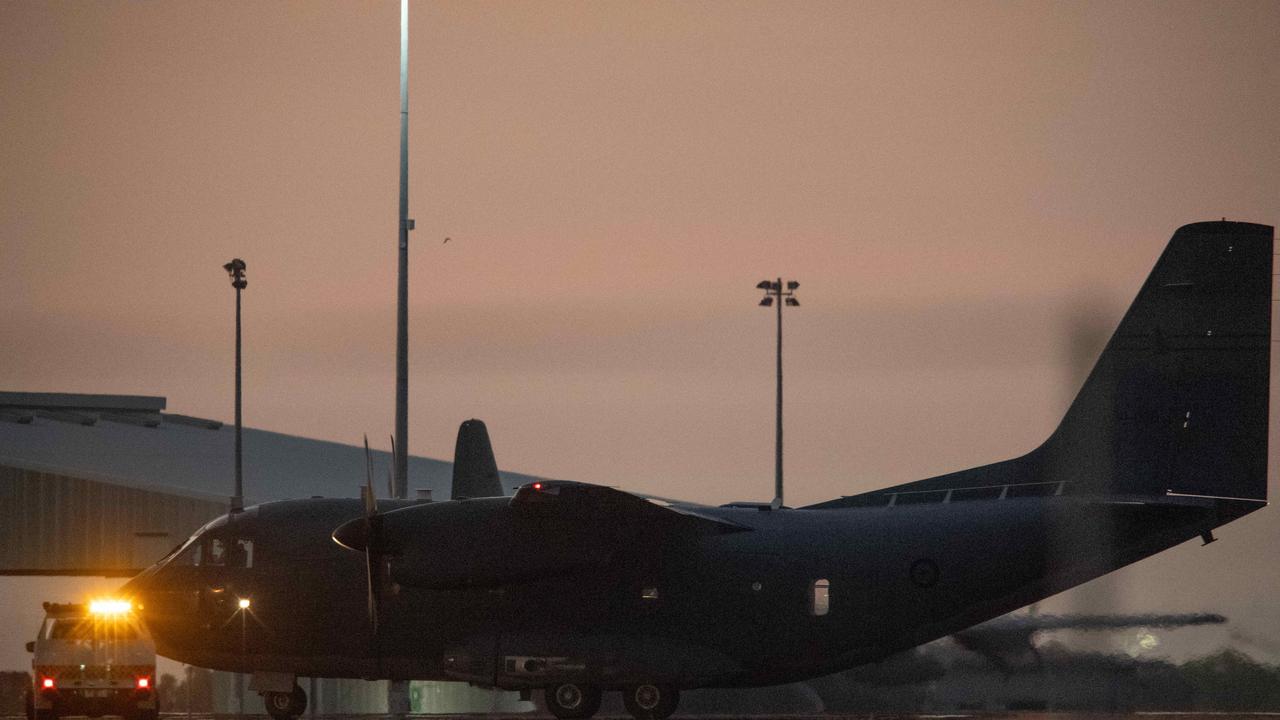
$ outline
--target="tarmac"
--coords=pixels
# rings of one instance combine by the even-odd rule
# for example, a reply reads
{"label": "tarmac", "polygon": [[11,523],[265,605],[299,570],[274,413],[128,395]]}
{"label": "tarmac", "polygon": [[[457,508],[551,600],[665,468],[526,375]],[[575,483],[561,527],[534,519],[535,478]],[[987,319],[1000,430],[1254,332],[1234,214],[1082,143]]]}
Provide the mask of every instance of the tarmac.
{"label": "tarmac", "polygon": [[[890,712],[870,712],[864,714],[782,715],[712,715],[708,714],[688,715],[677,713],[671,719],[710,720],[1236,720],[1270,720],[1280,716],[1280,711],[1270,712],[938,712],[934,714],[894,714]],[[301,720],[315,719],[321,720],[475,720],[481,717],[486,720],[528,720],[532,717],[554,717],[544,712],[522,712],[522,714],[500,715],[477,714],[463,715],[327,715],[303,715]],[[161,720],[272,720],[270,715],[209,714],[209,712],[160,712]],[[98,719],[89,719],[81,715],[67,715],[67,720],[124,720],[114,715],[107,715]],[[630,715],[599,714],[594,717],[600,720],[632,720]],[[0,720],[27,720],[24,715],[0,715]]]}

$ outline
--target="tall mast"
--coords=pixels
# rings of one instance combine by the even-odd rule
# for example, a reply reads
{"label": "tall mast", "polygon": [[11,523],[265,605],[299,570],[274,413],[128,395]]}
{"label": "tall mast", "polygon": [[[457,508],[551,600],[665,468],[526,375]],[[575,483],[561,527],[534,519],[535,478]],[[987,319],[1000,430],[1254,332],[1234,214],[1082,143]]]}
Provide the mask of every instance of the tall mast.
{"label": "tall mast", "polygon": [[407,439],[408,371],[408,234],[414,223],[408,216],[408,0],[401,0],[400,107],[400,150],[397,320],[396,369],[395,447],[393,460],[394,472],[393,490],[396,498],[407,498],[407,452],[409,444]]}

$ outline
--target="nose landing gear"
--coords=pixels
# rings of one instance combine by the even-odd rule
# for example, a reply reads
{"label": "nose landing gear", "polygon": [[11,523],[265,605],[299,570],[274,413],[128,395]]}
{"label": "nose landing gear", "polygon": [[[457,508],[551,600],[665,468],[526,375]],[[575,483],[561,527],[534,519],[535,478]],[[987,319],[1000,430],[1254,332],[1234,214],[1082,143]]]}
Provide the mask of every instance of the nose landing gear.
{"label": "nose landing gear", "polygon": [[307,705],[307,698],[305,693],[296,683],[290,692],[268,691],[262,693],[264,704],[269,715],[276,720],[294,720],[305,712]]}

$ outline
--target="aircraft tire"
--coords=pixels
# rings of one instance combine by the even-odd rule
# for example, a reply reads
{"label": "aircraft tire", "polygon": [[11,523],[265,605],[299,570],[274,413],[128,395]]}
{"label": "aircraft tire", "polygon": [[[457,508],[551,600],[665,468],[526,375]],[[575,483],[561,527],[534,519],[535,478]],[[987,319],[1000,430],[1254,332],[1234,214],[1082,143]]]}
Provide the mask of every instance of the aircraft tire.
{"label": "aircraft tire", "polygon": [[628,687],[623,690],[623,704],[630,715],[637,720],[666,720],[675,710],[679,701],[679,690],[673,686],[653,684],[642,684]]}
{"label": "aircraft tire", "polygon": [[595,686],[577,683],[562,683],[544,688],[544,697],[547,708],[560,720],[578,720],[592,717],[600,708],[602,695],[600,689]]}

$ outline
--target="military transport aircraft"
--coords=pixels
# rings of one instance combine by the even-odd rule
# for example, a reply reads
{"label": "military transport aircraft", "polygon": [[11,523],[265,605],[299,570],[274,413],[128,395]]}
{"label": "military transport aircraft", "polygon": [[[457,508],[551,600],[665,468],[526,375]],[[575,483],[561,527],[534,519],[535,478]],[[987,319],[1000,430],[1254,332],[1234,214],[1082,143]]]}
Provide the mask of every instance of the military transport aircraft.
{"label": "military transport aircraft", "polygon": [[473,420],[460,430],[454,499],[440,502],[373,500],[313,499],[266,503],[217,519],[127,585],[162,654],[193,665],[249,674],[276,717],[298,716],[307,700],[294,681],[298,676],[451,680],[527,692],[543,690],[548,708],[559,718],[585,718],[597,711],[603,691],[621,691],[627,709],[637,718],[666,718],[684,689],[777,684],[832,673],[963,630],[1196,537],[1211,541],[1213,529],[1266,505],[1270,332],[1273,227],[1225,221],[1190,224],[1177,230],[1056,431],[1034,451],[1010,460],[800,508],[736,504],[714,507],[646,497],[607,487],[564,481],[534,482],[503,498],[486,430]]}

